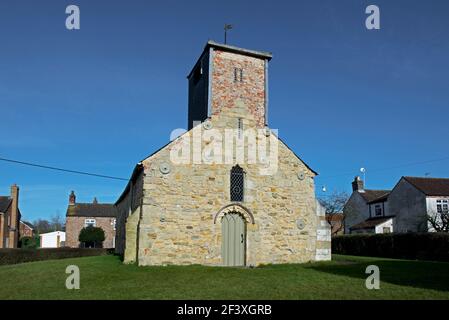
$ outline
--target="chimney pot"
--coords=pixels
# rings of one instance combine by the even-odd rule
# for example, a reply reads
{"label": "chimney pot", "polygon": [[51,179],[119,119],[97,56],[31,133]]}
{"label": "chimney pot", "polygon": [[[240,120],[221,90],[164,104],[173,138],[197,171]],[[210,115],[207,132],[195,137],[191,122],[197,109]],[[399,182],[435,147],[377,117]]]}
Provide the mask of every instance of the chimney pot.
{"label": "chimney pot", "polygon": [[74,192],[75,191],[71,191],[71,192],[69,196],[69,205],[75,205],[76,201],[76,196]]}
{"label": "chimney pot", "polygon": [[357,191],[364,191],[364,181],[359,177],[361,176],[356,176],[354,179],[353,183],[352,181],[352,188],[354,192]]}

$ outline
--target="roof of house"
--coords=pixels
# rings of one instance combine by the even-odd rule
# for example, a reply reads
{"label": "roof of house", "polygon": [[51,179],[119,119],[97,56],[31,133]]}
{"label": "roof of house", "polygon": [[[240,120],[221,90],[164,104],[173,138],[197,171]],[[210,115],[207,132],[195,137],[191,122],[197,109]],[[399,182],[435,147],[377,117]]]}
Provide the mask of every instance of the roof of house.
{"label": "roof of house", "polygon": [[72,205],[69,205],[67,211],[66,216],[90,217],[117,217],[117,212],[116,208],[113,204],[85,203],[77,203]]}
{"label": "roof of house", "polygon": [[9,207],[12,201],[12,199],[10,197],[6,196],[0,196],[0,212],[5,212]]}
{"label": "roof of house", "polygon": [[391,216],[386,216],[384,217],[378,217],[370,218],[355,225],[349,228],[352,230],[363,229],[370,229],[376,227],[376,226],[385,222],[395,217]]}
{"label": "roof of house", "polygon": [[419,190],[423,192],[426,196],[449,196],[449,178],[438,178],[416,177],[411,177],[405,176],[403,178]]}
{"label": "roof of house", "polygon": [[27,226],[32,229],[34,229],[34,225],[27,221],[22,221],[22,220],[19,222]]}
{"label": "roof of house", "polygon": [[362,192],[358,192],[367,203],[377,201],[384,198],[386,199],[391,191],[392,190],[365,190]]}

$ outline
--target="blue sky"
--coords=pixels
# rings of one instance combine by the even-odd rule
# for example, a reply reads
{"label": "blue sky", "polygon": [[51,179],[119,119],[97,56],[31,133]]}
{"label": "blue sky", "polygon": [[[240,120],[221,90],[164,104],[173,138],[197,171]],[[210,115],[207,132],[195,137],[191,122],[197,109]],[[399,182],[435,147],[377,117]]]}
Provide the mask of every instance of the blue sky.
{"label": "blue sky", "polygon": [[[0,157],[128,178],[135,163],[167,142],[172,129],[185,127],[187,122],[187,75],[208,39],[223,41],[223,23],[234,23],[228,42],[236,46],[274,52],[270,67],[270,127],[279,129],[279,134],[287,144],[321,175],[316,180],[319,195],[324,184],[330,193],[334,190],[350,191],[350,182],[362,166],[367,168],[367,184],[369,188],[390,188],[403,175],[449,177],[449,36],[449,1],[376,0],[372,1],[341,0],[273,1],[147,1],[53,0],[39,1],[5,0],[0,2]],[[25,219],[47,218],[57,213],[64,215],[70,190],[76,190],[79,202],[90,202],[95,195],[102,202],[114,202],[127,182],[50,171],[0,162],[0,195],[8,194],[10,184],[17,183],[21,188],[21,210]],[[81,8],[81,30],[71,32],[65,28],[65,7],[74,3]],[[370,4],[379,5],[381,12],[381,31],[368,31],[365,27],[365,8]]]}

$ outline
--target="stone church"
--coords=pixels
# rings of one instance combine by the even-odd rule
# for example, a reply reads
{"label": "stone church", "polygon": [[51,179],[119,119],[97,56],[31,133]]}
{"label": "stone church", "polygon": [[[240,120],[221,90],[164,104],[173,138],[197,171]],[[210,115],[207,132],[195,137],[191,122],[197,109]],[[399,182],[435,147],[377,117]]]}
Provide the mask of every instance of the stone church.
{"label": "stone church", "polygon": [[222,266],[253,266],[272,263],[297,263],[330,259],[330,229],[321,206],[316,202],[314,178],[317,174],[278,138],[276,131],[268,128],[268,64],[272,57],[270,53],[244,49],[209,41],[188,77],[188,131],[184,133],[138,163],[124,191],[115,204],[117,208],[116,252],[124,256],[125,263],[135,262],[140,265],[195,264]]}

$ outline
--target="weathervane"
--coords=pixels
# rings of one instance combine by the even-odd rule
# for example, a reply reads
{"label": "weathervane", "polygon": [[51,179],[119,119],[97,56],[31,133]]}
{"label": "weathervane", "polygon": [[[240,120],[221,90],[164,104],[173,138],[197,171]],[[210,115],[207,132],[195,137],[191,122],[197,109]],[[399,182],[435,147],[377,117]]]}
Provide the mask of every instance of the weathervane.
{"label": "weathervane", "polygon": [[225,24],[224,27],[224,44],[227,44],[227,31],[233,28],[234,27],[230,24]]}

